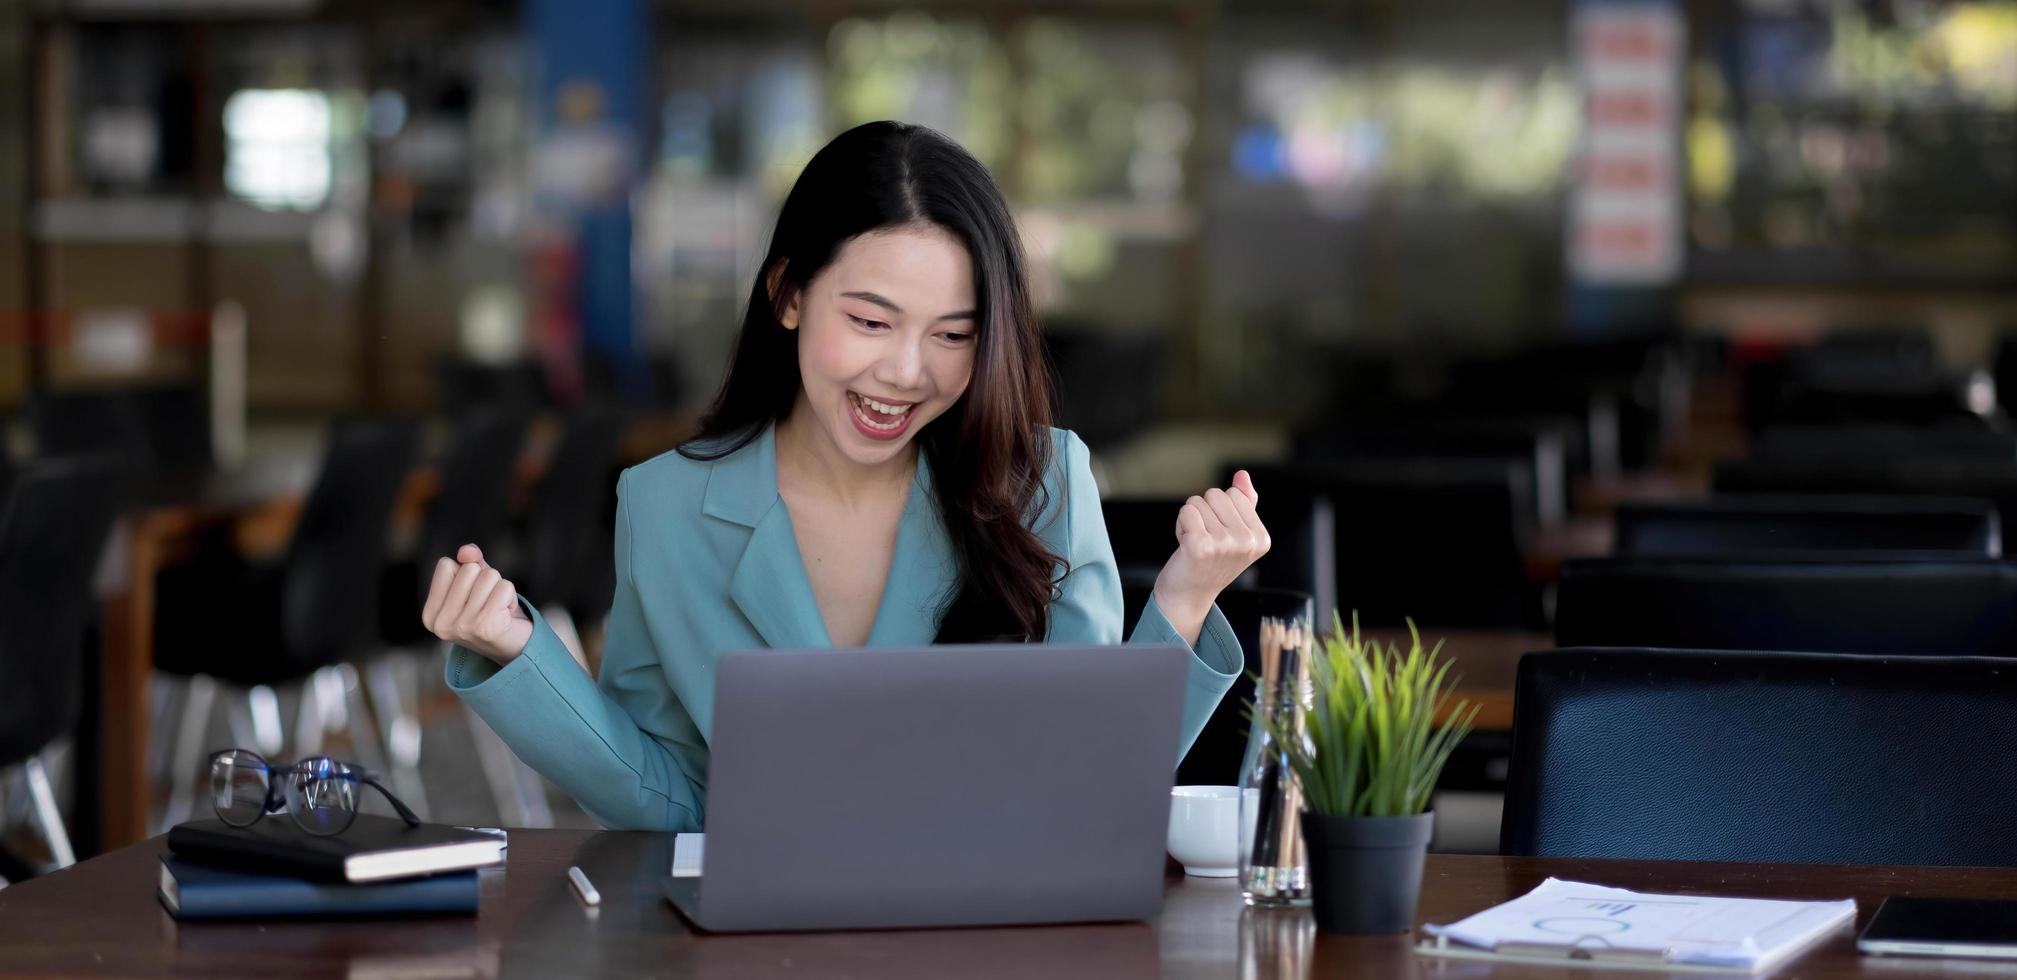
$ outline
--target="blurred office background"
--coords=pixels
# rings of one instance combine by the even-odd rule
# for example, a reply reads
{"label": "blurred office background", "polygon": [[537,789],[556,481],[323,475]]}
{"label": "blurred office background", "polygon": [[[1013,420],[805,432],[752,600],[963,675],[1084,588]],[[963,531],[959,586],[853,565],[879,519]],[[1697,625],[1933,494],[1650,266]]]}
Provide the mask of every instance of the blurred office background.
{"label": "blurred office background", "polygon": [[[80,676],[57,677],[9,711],[43,724],[0,782],[17,852],[49,857],[33,828],[44,798],[20,763],[34,753],[81,851],[134,838],[202,809],[193,752],[249,742],[291,758],[303,744],[392,764],[441,819],[481,823],[585,820],[496,755],[441,689],[432,650],[408,628],[412,565],[448,534],[483,534],[535,600],[567,611],[591,666],[608,586],[608,509],[615,469],[676,445],[717,382],[778,204],[810,154],[848,125],[891,117],[943,129],[992,169],[1018,214],[1061,386],[1062,417],[1094,446],[1122,560],[1121,502],[1180,499],[1234,466],[1390,459],[1391,468],[1514,457],[1513,504],[1482,524],[1431,513],[1444,538],[1394,533],[1393,513],[1326,483],[1324,520],[1348,532],[1319,576],[1294,544],[1253,584],[1310,591],[1320,612],[1547,638],[1559,561],[1608,552],[1620,502],[1702,494],[1772,426],[1867,423],[1895,446],[1900,425],[2000,433],[1996,361],[2017,294],[2017,3],[1922,0],[1422,0],[1042,0],[1022,3],[712,0],[0,0],[0,404],[10,473],[105,449],[121,455],[123,495],[81,546],[102,554],[64,629],[33,656],[76,661]],[[1503,744],[1474,745],[1478,822],[1464,846],[1494,847]],[[343,569],[326,607],[275,599],[323,560]],[[399,472],[397,487],[337,486],[338,460]],[[486,477],[470,459],[485,432],[520,463]],[[358,417],[410,422],[411,444],[342,428]],[[261,622],[220,636],[204,626],[255,608]],[[355,627],[321,647],[302,639],[339,621]],[[1461,485],[1455,470],[1423,472],[1421,486]],[[328,557],[362,534],[371,554]],[[1280,486],[1323,482],[1283,470]]]}

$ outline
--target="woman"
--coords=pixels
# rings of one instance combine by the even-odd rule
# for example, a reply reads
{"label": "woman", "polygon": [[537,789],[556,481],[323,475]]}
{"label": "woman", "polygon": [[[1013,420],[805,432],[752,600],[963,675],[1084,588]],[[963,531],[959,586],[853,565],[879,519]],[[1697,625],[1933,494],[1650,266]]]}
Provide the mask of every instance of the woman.
{"label": "woman", "polygon": [[[882,121],[846,131],[811,159],[783,205],[723,386],[692,443],[624,472],[618,484],[617,585],[598,684],[578,667],[529,603],[471,545],[438,562],[423,613],[428,629],[453,644],[446,680],[520,755],[611,828],[698,830],[707,782],[714,665],[723,652],[757,647],[874,646],[1012,640],[1110,644],[1121,640],[1121,590],[1084,444],[1050,425],[1050,392],[1017,235],[1009,211],[985,169],[955,144],[929,129]],[[1269,546],[1244,472],[1231,488],[1191,498],[1175,516],[1175,547],[1130,641],[1193,647],[1182,750],[1186,750],[1244,662],[1214,598]]]}

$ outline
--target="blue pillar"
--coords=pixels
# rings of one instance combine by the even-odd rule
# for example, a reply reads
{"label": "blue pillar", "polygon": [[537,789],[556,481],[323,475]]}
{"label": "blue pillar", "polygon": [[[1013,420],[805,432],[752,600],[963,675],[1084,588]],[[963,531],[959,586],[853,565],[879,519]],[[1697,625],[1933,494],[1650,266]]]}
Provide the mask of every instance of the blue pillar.
{"label": "blue pillar", "polygon": [[525,0],[524,14],[530,40],[537,101],[536,200],[548,218],[573,231],[579,261],[579,294],[575,310],[584,354],[598,355],[612,367],[627,391],[637,392],[648,383],[638,348],[632,263],[631,193],[641,168],[651,35],[647,0]]}

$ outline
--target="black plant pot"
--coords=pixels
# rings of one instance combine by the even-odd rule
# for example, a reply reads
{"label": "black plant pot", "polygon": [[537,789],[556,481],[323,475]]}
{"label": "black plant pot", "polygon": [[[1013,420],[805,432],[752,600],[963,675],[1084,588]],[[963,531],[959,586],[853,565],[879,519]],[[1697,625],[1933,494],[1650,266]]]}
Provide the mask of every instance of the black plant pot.
{"label": "black plant pot", "polygon": [[1433,828],[1432,812],[1403,817],[1335,817],[1304,811],[1300,818],[1310,871],[1313,910],[1318,928],[1323,932],[1347,934],[1380,934],[1406,932],[1413,926],[1427,848]]}

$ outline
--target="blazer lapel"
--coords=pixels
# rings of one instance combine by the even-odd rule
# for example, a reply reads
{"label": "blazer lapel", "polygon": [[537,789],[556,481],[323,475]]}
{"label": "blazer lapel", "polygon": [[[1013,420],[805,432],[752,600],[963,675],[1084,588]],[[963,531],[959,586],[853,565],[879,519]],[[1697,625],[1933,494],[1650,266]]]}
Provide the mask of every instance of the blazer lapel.
{"label": "blazer lapel", "polygon": [[916,477],[909,491],[900,524],[889,574],[868,642],[870,646],[918,646],[931,644],[936,635],[938,614],[956,570],[951,546],[938,512],[928,468],[920,454]]}
{"label": "blazer lapel", "polygon": [[788,512],[777,493],[773,426],[766,426],[764,432],[747,446],[715,463],[703,498],[704,514],[750,528],[752,533],[732,573],[727,593],[770,648],[793,649],[831,645],[799,553]]}

